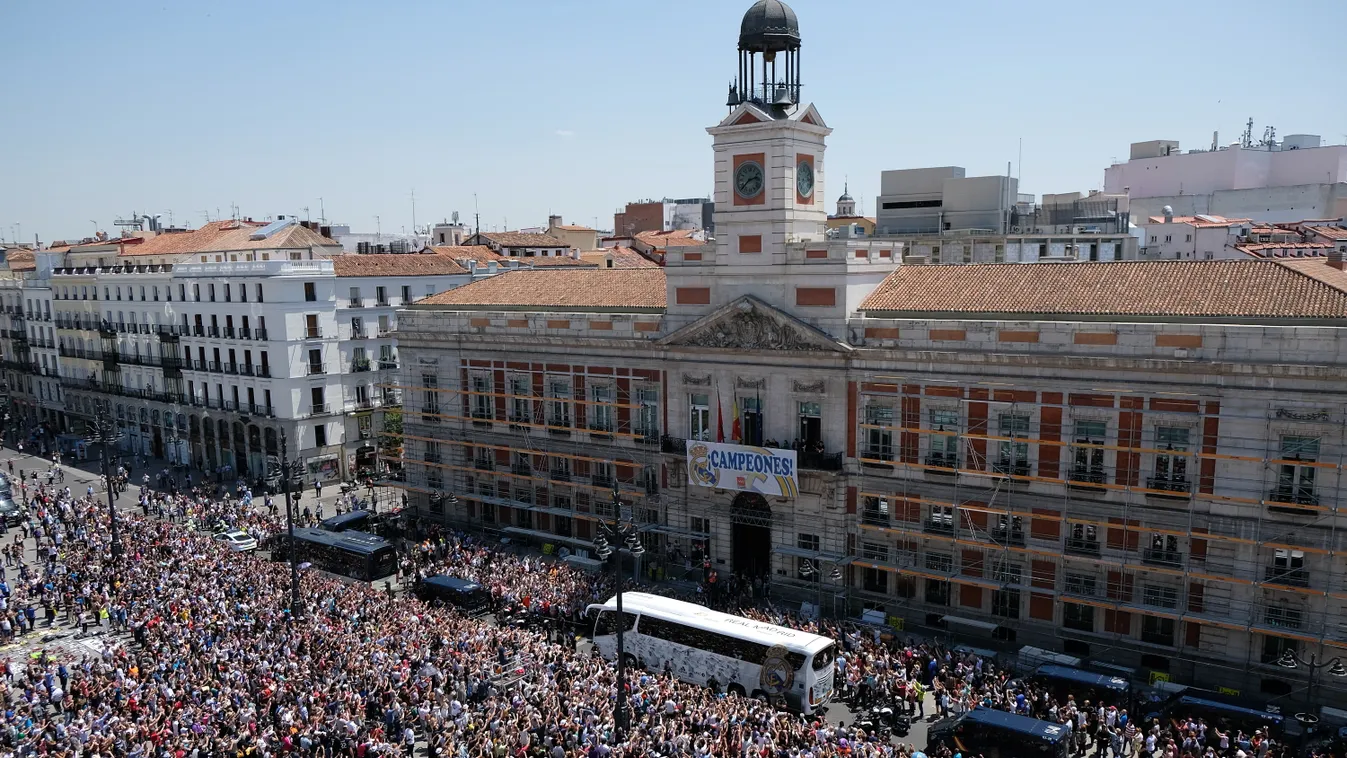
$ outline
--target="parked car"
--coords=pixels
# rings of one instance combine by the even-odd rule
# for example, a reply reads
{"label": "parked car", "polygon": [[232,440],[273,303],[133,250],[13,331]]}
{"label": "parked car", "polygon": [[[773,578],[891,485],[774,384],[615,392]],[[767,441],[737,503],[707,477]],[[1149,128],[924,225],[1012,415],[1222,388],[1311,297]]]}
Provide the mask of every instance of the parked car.
{"label": "parked car", "polygon": [[222,542],[228,545],[230,549],[236,552],[246,552],[258,549],[258,541],[244,531],[237,529],[231,529],[215,534],[213,539],[218,542]]}
{"label": "parked car", "polygon": [[9,494],[0,494],[0,518],[4,519],[6,526],[16,526],[22,524],[27,516],[22,505],[15,502]]}

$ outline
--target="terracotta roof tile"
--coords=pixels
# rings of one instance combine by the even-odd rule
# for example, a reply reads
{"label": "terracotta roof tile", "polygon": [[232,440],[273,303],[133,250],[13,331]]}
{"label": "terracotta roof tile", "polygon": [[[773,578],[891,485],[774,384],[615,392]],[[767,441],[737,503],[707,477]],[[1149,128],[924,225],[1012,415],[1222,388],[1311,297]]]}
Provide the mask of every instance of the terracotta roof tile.
{"label": "terracotta roof tile", "polygon": [[433,254],[447,256],[456,261],[461,262],[471,260],[481,263],[504,260],[505,257],[491,250],[487,245],[470,245],[468,246],[443,246],[426,248]]}
{"label": "terracotta roof tile", "polygon": [[339,247],[339,243],[299,224],[289,226],[261,240],[250,239],[252,234],[268,224],[257,222],[226,220],[207,223],[198,229],[180,232],[165,232],[146,238],[136,237],[111,241],[123,243],[119,256],[177,255],[190,253],[250,250],[292,249],[320,247]]}
{"label": "terracotta roof tile", "polygon": [[[1169,223],[1190,225],[1198,228],[1221,227],[1227,227],[1250,222],[1252,219],[1242,218],[1234,219],[1213,215],[1203,216],[1175,216]],[[1151,224],[1162,224],[1166,223],[1164,216],[1151,216],[1147,222]]]}
{"label": "terracotta roof tile", "polygon": [[437,255],[399,254],[345,254],[332,257],[335,275],[341,277],[414,276],[437,275],[465,275],[469,272],[450,257]]}
{"label": "terracotta roof tile", "polygon": [[669,247],[690,246],[704,246],[707,242],[692,235],[699,233],[693,230],[675,230],[673,231],[654,231],[640,232],[635,235],[635,239],[656,249],[661,249]]}
{"label": "terracotta roof tile", "polygon": [[11,271],[28,271],[36,269],[35,260],[35,252],[29,249],[16,249],[12,248],[7,250],[6,255],[6,263]]}
{"label": "terracotta roof tile", "polygon": [[550,235],[544,234],[513,232],[483,232],[480,236],[493,242],[503,247],[567,247],[566,243]]}
{"label": "terracotta roof tile", "polygon": [[1311,227],[1306,227],[1306,231],[1311,232],[1332,240],[1347,240],[1347,228],[1324,226],[1315,226]]}
{"label": "terracotta roof tile", "polygon": [[859,310],[887,314],[969,313],[1068,316],[1331,318],[1347,318],[1347,274],[1327,266],[1322,259],[1279,261],[1240,259],[1207,261],[1148,261],[1054,264],[1001,264],[899,267],[862,302]]}
{"label": "terracotta roof tile", "polygon": [[1319,256],[1334,248],[1333,243],[1280,242],[1282,243],[1253,243],[1236,245],[1234,248],[1252,256],[1260,258],[1273,257],[1302,256]]}
{"label": "terracotta roof tile", "polygon": [[592,232],[597,230],[580,225],[559,225],[552,228],[568,231],[575,231]]}
{"label": "terracotta roof tile", "polygon": [[580,259],[567,256],[534,256],[530,257],[516,256],[511,256],[502,259],[508,261],[517,261],[520,266],[526,266],[534,268],[593,268],[594,264]]}
{"label": "terracotta roof tile", "polygon": [[634,268],[659,268],[658,264],[650,260],[633,249],[624,247],[615,247],[583,252],[580,257],[584,261],[595,264],[600,267],[607,267],[607,261],[610,255],[613,261],[613,268],[629,269]]}
{"label": "terracotta roof tile", "polygon": [[622,311],[642,311],[663,310],[666,306],[666,287],[665,272],[661,269],[563,269],[515,270],[469,284],[419,301],[418,305],[445,306],[471,308],[500,308],[524,310]]}

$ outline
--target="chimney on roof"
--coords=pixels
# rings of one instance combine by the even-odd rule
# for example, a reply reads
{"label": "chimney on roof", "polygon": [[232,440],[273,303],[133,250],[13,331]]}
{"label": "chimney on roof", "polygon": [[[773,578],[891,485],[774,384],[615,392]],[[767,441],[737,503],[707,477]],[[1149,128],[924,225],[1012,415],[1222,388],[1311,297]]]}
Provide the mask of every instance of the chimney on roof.
{"label": "chimney on roof", "polygon": [[1167,205],[1162,208],[1164,217],[1164,221],[1166,224],[1173,223],[1174,216],[1172,206]]}
{"label": "chimney on roof", "polygon": [[487,267],[488,271],[488,275],[495,275],[497,272],[497,267],[498,265],[496,261],[488,261]]}
{"label": "chimney on roof", "polygon": [[548,220],[549,224],[549,228],[561,227],[562,223],[562,217],[559,215],[549,215]]}
{"label": "chimney on roof", "polygon": [[1327,255],[1327,265],[1341,271],[1347,271],[1347,255],[1342,250],[1341,246],[1329,248]]}
{"label": "chimney on roof", "polygon": [[470,259],[466,261],[466,267],[470,274],[475,274],[477,266],[477,261]]}

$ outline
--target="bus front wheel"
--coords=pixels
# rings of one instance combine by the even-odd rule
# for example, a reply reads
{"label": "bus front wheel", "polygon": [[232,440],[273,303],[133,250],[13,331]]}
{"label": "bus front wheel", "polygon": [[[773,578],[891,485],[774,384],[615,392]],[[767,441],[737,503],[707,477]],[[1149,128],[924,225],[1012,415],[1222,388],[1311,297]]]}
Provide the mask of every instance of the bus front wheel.
{"label": "bus front wheel", "polygon": [[624,663],[627,668],[641,668],[635,656],[629,653],[624,654]]}
{"label": "bus front wheel", "polygon": [[730,684],[727,688],[727,692],[738,697],[742,698],[746,696],[746,692],[743,686],[738,684]]}

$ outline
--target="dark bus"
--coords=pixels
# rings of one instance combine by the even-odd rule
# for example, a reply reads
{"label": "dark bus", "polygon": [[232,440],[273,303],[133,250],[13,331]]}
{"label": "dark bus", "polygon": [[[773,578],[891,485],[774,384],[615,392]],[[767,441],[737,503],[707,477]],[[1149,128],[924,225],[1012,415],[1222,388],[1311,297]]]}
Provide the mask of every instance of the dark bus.
{"label": "dark bus", "polygon": [[426,602],[433,602],[437,600],[460,609],[469,614],[477,614],[486,611],[490,607],[491,596],[480,584],[460,578],[442,575],[430,576],[418,583],[415,592],[419,599]]}
{"label": "dark bus", "polygon": [[1287,722],[1275,706],[1266,706],[1251,700],[1193,688],[1189,688],[1176,693],[1167,700],[1159,704],[1158,711],[1147,715],[1147,720],[1158,717],[1163,724],[1187,718],[1200,718],[1223,729],[1240,729],[1251,734],[1255,729],[1266,728],[1275,737],[1298,736],[1301,731],[1299,724],[1293,721]]}
{"label": "dark bus", "polygon": [[1132,708],[1132,689],[1126,679],[1055,664],[1046,664],[1038,667],[1027,681],[1045,688],[1063,703],[1068,695],[1074,695],[1078,703],[1087,700],[1093,703],[1103,703],[1121,708]]}
{"label": "dark bus", "polygon": [[320,529],[331,532],[356,531],[364,531],[371,521],[372,515],[368,510],[354,510],[347,513],[334,516],[324,520],[319,525]]}
{"label": "dark bus", "polygon": [[1031,756],[1045,756],[1049,758],[1067,758],[1071,732],[1066,726],[993,709],[978,707],[959,716],[938,721],[931,726],[928,735],[927,752],[934,752],[942,742],[955,751],[967,755],[980,753],[987,758],[1025,758]]}
{"label": "dark bus", "polygon": [[[397,568],[397,559],[395,547],[384,538],[358,531],[334,532],[310,528],[299,528],[294,530],[297,561],[308,563],[321,570],[365,581],[372,581],[395,574]],[[279,535],[279,543],[284,546],[288,541],[286,533]],[[286,556],[283,548],[272,555]]]}

